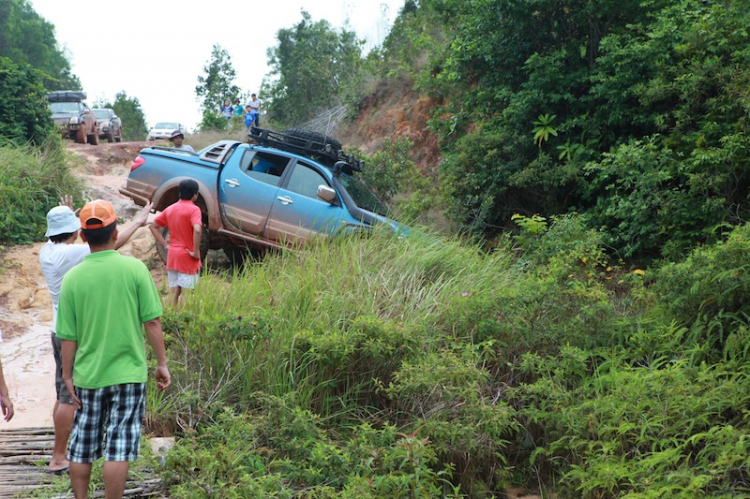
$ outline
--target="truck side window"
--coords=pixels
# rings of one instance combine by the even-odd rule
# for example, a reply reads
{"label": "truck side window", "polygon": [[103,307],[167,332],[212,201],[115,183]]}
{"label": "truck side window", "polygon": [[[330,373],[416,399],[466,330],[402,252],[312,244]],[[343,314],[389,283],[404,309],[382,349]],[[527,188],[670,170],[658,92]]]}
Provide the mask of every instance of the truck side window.
{"label": "truck side window", "polygon": [[270,155],[262,152],[247,151],[243,157],[239,168],[246,174],[252,178],[274,186],[278,185],[281,177],[289,161],[288,157]]}
{"label": "truck side window", "polygon": [[287,189],[313,199],[318,199],[317,194],[318,186],[323,185],[328,186],[328,183],[323,175],[312,168],[299,162],[294,169],[288,183]]}

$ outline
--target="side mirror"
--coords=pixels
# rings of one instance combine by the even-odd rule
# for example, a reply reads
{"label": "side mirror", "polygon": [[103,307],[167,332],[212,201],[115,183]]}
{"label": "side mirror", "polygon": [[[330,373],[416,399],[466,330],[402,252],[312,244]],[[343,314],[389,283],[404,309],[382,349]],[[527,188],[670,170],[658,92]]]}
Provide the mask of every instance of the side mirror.
{"label": "side mirror", "polygon": [[319,185],[317,191],[317,196],[327,202],[331,204],[336,200],[336,191],[332,188],[325,185]]}

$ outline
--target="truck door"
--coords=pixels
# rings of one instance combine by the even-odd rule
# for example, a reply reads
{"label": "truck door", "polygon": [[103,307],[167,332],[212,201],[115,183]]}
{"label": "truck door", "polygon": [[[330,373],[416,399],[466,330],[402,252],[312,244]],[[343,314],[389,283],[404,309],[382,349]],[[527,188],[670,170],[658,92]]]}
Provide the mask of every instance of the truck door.
{"label": "truck door", "polygon": [[345,211],[338,196],[331,204],[317,196],[318,187],[322,185],[333,188],[325,175],[310,164],[298,160],[292,166],[291,172],[285,177],[283,186],[278,189],[263,235],[267,239],[274,240],[280,243],[293,244],[307,241],[319,235],[327,236],[332,235],[341,226]]}
{"label": "truck door", "polygon": [[227,228],[243,233],[260,236],[263,232],[270,211],[276,197],[282,175],[290,161],[289,157],[265,153],[247,148],[241,155],[235,153],[221,171],[219,182],[219,193],[223,222]]}

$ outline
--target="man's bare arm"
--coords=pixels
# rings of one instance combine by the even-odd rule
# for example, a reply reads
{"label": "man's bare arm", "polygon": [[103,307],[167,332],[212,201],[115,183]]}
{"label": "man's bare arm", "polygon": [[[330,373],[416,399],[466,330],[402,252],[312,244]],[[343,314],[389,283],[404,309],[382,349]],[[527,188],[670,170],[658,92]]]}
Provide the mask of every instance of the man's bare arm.
{"label": "man's bare arm", "polygon": [[130,224],[121,231],[118,231],[118,237],[115,245],[115,249],[118,249],[127,243],[127,242],[137,229],[145,225],[147,226],[149,213],[153,207],[153,203],[148,203],[138,214]]}
{"label": "man's bare arm", "polygon": [[157,359],[157,367],[155,373],[158,388],[162,390],[166,389],[171,383],[171,375],[168,369],[167,364],[166,353],[163,338],[163,333],[160,318],[156,318],[143,323],[146,330],[148,340],[152,348]]}
{"label": "man's bare arm", "polygon": [[193,225],[193,252],[188,252],[193,258],[197,259],[201,259],[200,249],[202,233],[202,226],[197,224]]}

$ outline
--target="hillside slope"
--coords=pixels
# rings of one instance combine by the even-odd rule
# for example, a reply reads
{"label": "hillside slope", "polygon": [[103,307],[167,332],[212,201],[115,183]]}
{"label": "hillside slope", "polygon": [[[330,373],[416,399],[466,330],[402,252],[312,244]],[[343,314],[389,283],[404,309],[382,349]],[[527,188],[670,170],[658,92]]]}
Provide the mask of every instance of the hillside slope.
{"label": "hillside slope", "polygon": [[369,154],[375,152],[382,144],[385,138],[406,138],[414,144],[412,148],[413,160],[419,169],[428,176],[435,176],[440,160],[440,153],[437,136],[427,129],[427,121],[431,116],[432,110],[438,103],[432,97],[421,95],[413,89],[413,81],[406,78],[392,80],[379,80],[374,86],[373,92],[364,99],[356,119],[350,124],[346,125],[337,133],[342,142],[349,147],[356,147]]}

